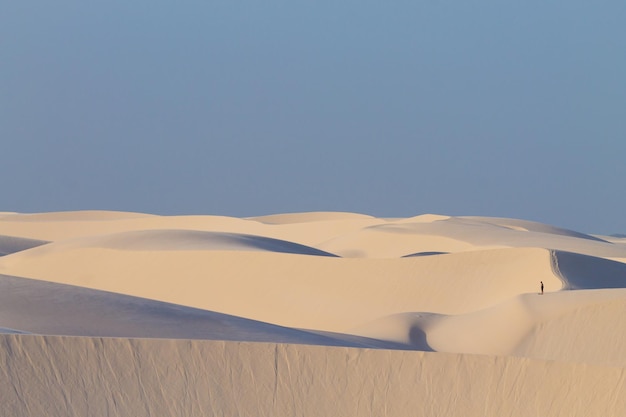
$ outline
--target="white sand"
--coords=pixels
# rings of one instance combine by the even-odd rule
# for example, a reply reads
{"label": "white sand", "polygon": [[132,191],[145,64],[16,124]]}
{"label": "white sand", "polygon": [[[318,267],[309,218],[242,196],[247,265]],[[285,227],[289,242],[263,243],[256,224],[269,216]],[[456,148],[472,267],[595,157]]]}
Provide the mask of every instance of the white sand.
{"label": "white sand", "polygon": [[[381,219],[353,213],[294,213],[243,219],[218,216],[159,216],[137,213],[92,211],[32,214],[2,213],[0,220],[0,304],[0,362],[6,364],[0,377],[0,415],[325,415],[592,416],[622,415],[626,406],[626,239],[590,235],[518,219],[424,215],[403,219]],[[543,280],[545,295],[537,294]]]}

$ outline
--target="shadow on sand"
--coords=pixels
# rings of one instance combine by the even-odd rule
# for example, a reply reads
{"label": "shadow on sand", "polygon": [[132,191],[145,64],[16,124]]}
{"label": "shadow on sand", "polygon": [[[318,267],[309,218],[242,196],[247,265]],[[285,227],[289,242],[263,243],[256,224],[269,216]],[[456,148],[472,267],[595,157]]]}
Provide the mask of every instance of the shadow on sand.
{"label": "shadow on sand", "polygon": [[553,266],[557,274],[561,276],[565,284],[564,288],[572,290],[579,289],[625,288],[626,288],[626,264],[621,262],[585,255],[560,251],[553,251]]}
{"label": "shadow on sand", "polygon": [[435,352],[428,344],[425,332],[418,326],[412,326],[409,332],[409,338],[411,345],[412,349],[422,351]]}

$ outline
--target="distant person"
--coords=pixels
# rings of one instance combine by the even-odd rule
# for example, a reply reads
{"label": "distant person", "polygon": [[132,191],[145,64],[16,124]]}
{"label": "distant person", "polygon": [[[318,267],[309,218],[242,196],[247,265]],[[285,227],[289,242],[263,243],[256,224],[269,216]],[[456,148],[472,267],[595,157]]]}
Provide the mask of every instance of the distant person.
{"label": "distant person", "polygon": [[543,295],[544,291],[544,285],[542,281],[540,281],[541,294]]}

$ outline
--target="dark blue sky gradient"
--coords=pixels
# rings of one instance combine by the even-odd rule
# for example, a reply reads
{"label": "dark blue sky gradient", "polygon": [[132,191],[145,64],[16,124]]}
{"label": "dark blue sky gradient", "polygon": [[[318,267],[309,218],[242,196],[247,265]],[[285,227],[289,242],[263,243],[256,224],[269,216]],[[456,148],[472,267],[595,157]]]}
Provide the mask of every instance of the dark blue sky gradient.
{"label": "dark blue sky gradient", "polygon": [[112,1],[4,2],[0,9],[0,115],[1,177],[0,210],[28,212],[88,209],[124,210],[168,214],[213,214],[248,216],[285,212],[326,210],[351,211],[380,216],[409,216],[425,213],[511,217],[534,220],[591,233],[626,233],[626,203],[626,2],[618,2],[547,1],[391,2]]}

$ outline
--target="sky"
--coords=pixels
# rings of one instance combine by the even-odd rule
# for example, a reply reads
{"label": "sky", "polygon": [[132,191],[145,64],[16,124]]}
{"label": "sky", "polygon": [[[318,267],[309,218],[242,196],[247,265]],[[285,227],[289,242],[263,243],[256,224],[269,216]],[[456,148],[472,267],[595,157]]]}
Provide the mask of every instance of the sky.
{"label": "sky", "polygon": [[236,1],[59,1],[6,1],[0,7],[0,211],[37,212],[98,209],[166,214],[211,214],[241,217],[304,211],[346,211],[388,217],[407,217],[425,213],[509,217],[532,220],[589,233],[626,233],[626,1],[490,1]]}

